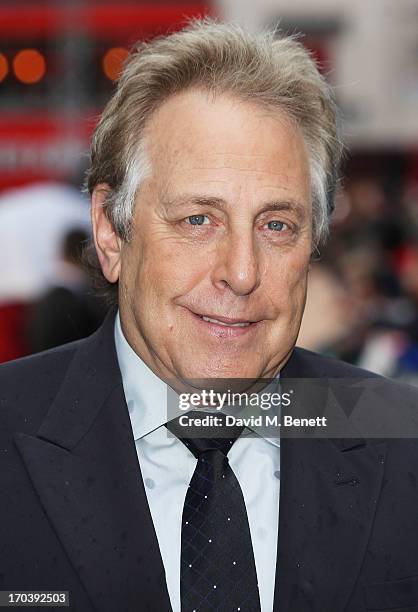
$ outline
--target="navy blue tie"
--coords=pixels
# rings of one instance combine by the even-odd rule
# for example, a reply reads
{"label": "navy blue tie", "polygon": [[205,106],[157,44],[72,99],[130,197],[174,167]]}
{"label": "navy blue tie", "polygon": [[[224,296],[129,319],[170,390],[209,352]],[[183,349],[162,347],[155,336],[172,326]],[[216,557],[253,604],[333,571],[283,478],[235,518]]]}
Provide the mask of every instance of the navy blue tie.
{"label": "navy blue tie", "polygon": [[[167,428],[182,441],[198,460],[186,494],[182,520],[181,566],[181,612],[207,612],[211,611],[226,612],[238,611],[247,612],[261,612],[254,556],[247,514],[241,487],[229,463],[227,455],[234,442],[242,432],[243,427],[225,425],[225,414],[217,414],[223,425],[214,427],[182,427],[176,419],[166,424]],[[191,411],[188,416],[203,418],[206,413]],[[196,438],[196,431],[203,437]]]}

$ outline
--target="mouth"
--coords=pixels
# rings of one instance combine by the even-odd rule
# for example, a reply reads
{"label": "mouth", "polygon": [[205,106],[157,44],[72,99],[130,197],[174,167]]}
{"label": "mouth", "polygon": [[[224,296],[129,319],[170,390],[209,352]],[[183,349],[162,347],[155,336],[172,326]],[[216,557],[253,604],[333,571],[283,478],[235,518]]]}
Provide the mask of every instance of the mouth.
{"label": "mouth", "polygon": [[251,321],[241,320],[232,319],[224,317],[215,317],[204,315],[200,315],[203,321],[223,326],[232,327],[248,327],[252,323]]}
{"label": "mouth", "polygon": [[204,325],[207,330],[212,332],[219,337],[220,336],[236,337],[246,333],[255,328],[259,325],[261,321],[255,321],[247,319],[226,317],[216,314],[202,314],[191,311],[189,311],[200,323]]}

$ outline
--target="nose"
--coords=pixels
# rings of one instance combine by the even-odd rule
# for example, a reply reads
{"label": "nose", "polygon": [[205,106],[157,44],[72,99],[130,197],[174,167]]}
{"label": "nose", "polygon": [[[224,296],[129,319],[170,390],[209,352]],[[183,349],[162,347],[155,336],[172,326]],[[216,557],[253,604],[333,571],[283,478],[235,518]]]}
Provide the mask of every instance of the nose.
{"label": "nose", "polygon": [[216,261],[212,273],[212,282],[220,289],[230,288],[234,294],[242,296],[252,293],[259,286],[259,265],[257,247],[254,240],[252,229],[244,233],[243,231],[228,232],[223,238],[222,242],[218,244]]}

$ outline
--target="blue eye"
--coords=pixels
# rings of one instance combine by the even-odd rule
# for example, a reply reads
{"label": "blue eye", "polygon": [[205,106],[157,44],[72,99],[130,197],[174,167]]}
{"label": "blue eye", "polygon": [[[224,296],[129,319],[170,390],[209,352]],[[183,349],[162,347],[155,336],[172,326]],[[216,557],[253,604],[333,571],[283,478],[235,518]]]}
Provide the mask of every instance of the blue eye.
{"label": "blue eye", "polygon": [[205,224],[205,219],[207,219],[207,215],[194,215],[186,218],[186,219],[189,223],[191,225],[197,226]]}
{"label": "blue eye", "polygon": [[286,226],[286,224],[282,222],[278,221],[274,220],[276,221],[271,221],[267,224],[268,228],[274,231],[282,231]]}

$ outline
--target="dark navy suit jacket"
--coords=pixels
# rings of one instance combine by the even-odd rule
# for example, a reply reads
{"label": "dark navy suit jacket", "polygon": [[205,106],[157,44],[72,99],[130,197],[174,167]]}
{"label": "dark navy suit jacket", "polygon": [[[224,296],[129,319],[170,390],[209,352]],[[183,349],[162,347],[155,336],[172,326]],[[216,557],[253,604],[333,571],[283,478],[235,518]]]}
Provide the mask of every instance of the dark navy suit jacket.
{"label": "dark navy suit jacket", "polygon": [[[142,481],[113,340],[114,310],[99,330],[89,338],[1,366],[0,371],[0,590],[69,590],[72,610],[110,612],[171,611],[162,561]],[[307,612],[418,611],[418,442],[414,439],[283,439],[281,449],[281,479],[279,533],[274,612]],[[370,373],[296,347],[281,374],[284,381],[288,378],[371,377]],[[399,398],[399,404],[417,402],[417,395],[410,387],[380,378],[383,390]]]}

